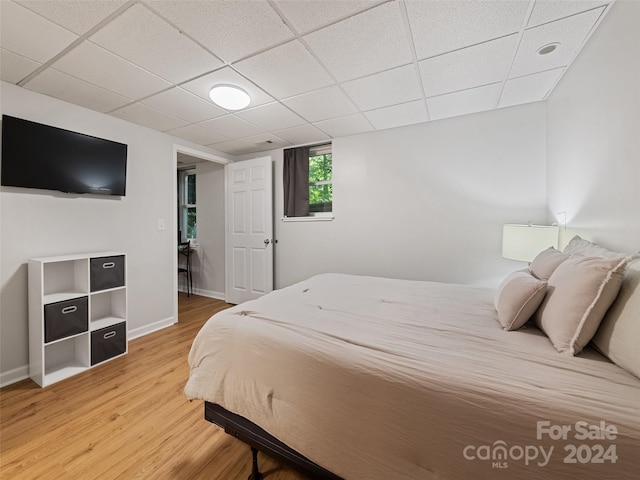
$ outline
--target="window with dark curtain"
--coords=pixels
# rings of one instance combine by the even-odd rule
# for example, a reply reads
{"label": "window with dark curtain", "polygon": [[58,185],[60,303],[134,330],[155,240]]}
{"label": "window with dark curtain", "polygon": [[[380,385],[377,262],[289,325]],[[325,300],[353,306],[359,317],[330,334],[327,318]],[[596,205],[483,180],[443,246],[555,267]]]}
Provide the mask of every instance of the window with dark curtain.
{"label": "window with dark curtain", "polygon": [[309,215],[309,146],[305,146],[284,150],[283,183],[284,191],[284,216],[289,217],[300,217]]}

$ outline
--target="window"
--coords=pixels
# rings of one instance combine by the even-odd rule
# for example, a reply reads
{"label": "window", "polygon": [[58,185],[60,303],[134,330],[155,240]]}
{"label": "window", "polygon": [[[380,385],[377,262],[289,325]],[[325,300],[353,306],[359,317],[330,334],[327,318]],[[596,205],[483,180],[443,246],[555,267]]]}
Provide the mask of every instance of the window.
{"label": "window", "polygon": [[179,210],[178,214],[180,237],[182,241],[189,240],[197,240],[196,201],[196,171],[194,167],[188,169],[179,170],[178,180]]}
{"label": "window", "polygon": [[330,143],[316,146],[304,146],[284,149],[283,154],[283,221],[300,221],[333,220],[333,200],[332,147]]}
{"label": "window", "polygon": [[322,213],[332,213],[332,153],[331,144],[326,144],[309,148],[309,211],[310,215],[321,216]]}

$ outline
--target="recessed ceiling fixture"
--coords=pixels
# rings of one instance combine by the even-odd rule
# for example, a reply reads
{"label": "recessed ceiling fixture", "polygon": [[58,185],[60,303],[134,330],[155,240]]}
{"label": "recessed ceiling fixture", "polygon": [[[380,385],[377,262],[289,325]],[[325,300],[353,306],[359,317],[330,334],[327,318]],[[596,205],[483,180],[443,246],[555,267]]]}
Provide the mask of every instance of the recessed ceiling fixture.
{"label": "recessed ceiling fixture", "polygon": [[220,84],[212,87],[209,93],[209,96],[216,105],[228,110],[240,110],[245,108],[250,105],[251,99],[248,93],[240,87],[229,84]]}
{"label": "recessed ceiling fixture", "polygon": [[560,43],[555,42],[543,46],[538,49],[537,52],[540,55],[546,55],[550,54],[556,50],[560,45]]}

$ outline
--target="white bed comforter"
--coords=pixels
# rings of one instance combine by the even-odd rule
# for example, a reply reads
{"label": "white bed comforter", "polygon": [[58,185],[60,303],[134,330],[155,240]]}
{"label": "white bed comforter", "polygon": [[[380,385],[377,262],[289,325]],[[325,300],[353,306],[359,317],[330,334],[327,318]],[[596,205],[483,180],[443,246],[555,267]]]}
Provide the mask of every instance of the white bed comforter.
{"label": "white bed comforter", "polygon": [[468,479],[475,478],[635,479],[640,471],[640,380],[588,349],[577,358],[556,353],[548,339],[535,327],[509,333],[500,328],[493,305],[494,290],[457,285],[332,274],[324,274],[214,315],[200,331],[189,354],[191,372],[185,391],[188,398],[208,400],[249,419],[312,460],[346,479]]}

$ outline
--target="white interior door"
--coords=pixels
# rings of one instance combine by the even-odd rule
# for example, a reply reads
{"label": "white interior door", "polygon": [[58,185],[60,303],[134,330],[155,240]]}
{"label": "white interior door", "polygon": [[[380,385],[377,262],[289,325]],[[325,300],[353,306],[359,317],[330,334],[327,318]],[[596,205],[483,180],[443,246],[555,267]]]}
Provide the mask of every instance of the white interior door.
{"label": "white interior door", "polygon": [[232,163],[225,165],[227,193],[226,231],[227,235],[226,248],[226,299],[228,303],[238,304],[261,296],[273,290],[273,219],[272,196],[272,165],[271,156]]}

